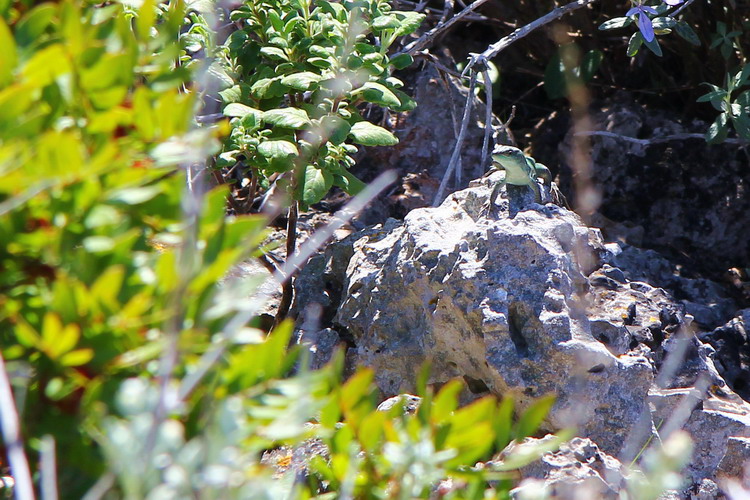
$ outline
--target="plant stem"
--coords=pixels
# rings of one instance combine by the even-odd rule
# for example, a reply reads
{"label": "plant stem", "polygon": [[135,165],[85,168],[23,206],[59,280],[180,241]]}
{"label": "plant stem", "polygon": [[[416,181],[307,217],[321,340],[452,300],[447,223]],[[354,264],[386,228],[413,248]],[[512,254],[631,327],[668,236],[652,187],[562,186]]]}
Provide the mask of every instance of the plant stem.
{"label": "plant stem", "polygon": [[[293,287],[292,278],[295,273],[296,269],[292,268],[288,272],[282,285],[282,296],[274,323],[274,329],[286,318],[292,302],[293,294]],[[297,224],[299,204],[295,199],[289,206],[287,226],[286,255],[287,263],[295,253],[297,235],[296,228]]]}

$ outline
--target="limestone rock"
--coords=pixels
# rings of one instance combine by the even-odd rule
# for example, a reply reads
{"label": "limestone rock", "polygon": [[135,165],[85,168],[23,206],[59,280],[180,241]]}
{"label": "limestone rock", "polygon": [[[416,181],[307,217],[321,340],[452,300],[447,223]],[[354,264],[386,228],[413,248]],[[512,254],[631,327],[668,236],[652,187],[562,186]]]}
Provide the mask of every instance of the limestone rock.
{"label": "limestone rock", "polygon": [[618,492],[623,485],[625,474],[622,465],[617,459],[602,452],[596,444],[588,439],[574,438],[570,442],[563,444],[557,452],[547,453],[540,460],[521,469],[520,474],[524,480],[511,494],[516,498],[526,498],[526,490],[538,489],[540,485],[539,480],[543,480],[542,487],[549,492],[549,497],[559,500],[588,498],[597,499],[618,499]]}
{"label": "limestone rock", "polygon": [[733,390],[745,400],[750,400],[750,340],[747,333],[750,323],[750,308],[738,312],[737,316],[724,325],[700,336],[701,340],[709,343],[716,350],[715,361],[719,372]]}
{"label": "limestone rock", "polygon": [[[690,434],[694,444],[693,456],[684,473],[695,483],[715,475],[721,462],[724,461],[724,470],[733,474],[739,472],[735,465],[740,442],[732,442],[737,437],[750,438],[750,405],[737,397],[716,396],[710,388],[704,397],[695,389],[676,389],[666,390],[653,388],[649,396],[649,403],[652,407],[653,418],[662,435],[668,434],[670,429],[681,428]],[[732,441],[731,454],[723,461],[728,451]]]}
{"label": "limestone rock", "polygon": [[[750,224],[750,198],[743,191],[750,181],[747,156],[732,144],[710,145],[700,139],[644,144],[611,137],[591,136],[591,160],[594,180],[602,196],[601,212],[609,219],[628,222],[643,227],[643,246],[672,250],[674,255],[681,255],[698,268],[722,272],[729,267],[746,266],[750,257],[750,240],[746,231]],[[595,129],[633,138],[655,138],[684,133],[704,133],[710,124],[696,120],[688,123],[673,114],[646,109],[629,94],[622,93],[592,113]],[[559,171],[565,188],[572,184],[574,168],[564,164]],[[568,158],[573,136],[571,131],[559,147],[560,159]]]}
{"label": "limestone rock", "polygon": [[513,394],[521,408],[537,397],[554,391],[559,396],[549,418],[550,429],[577,425],[584,436],[593,438],[606,452],[617,453],[622,446],[625,433],[641,418],[653,376],[652,364],[638,353],[615,355],[593,336],[583,299],[590,287],[585,275],[599,265],[599,254],[605,250],[597,233],[586,228],[575,214],[559,207],[525,202],[500,204],[498,219],[481,217],[491,187],[483,184],[454,194],[437,209],[416,209],[390,231],[363,237],[354,244],[355,251],[347,269],[346,288],[335,322],[347,331],[356,346],[359,363],[374,368],[377,385],[386,396],[410,391],[422,362],[432,361],[432,382],[439,383],[463,376],[477,392],[488,391],[497,395]]}

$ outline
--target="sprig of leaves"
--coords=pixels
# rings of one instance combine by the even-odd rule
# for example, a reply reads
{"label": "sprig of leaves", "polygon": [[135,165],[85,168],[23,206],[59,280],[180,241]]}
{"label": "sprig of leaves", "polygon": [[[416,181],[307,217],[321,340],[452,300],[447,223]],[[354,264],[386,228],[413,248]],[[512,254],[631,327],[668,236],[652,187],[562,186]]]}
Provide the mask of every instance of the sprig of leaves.
{"label": "sprig of leaves", "polygon": [[750,89],[745,90],[734,96],[735,92],[750,84],[750,65],[746,65],[733,74],[727,74],[726,81],[726,89],[709,83],[704,83],[711,87],[711,91],[698,98],[697,102],[709,102],[720,113],[706,133],[706,141],[713,144],[723,142],[727,137],[731,123],[741,138],[750,141]]}

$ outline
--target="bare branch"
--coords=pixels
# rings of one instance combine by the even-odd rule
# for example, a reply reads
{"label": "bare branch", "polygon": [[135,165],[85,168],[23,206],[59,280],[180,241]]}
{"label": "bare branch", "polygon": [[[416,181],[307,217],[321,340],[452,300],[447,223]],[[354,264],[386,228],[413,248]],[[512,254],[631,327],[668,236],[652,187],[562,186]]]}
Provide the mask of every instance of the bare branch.
{"label": "bare branch", "polygon": [[471,13],[477,8],[490,0],[477,0],[446,22],[439,24],[416,40],[405,47],[400,53],[406,53],[413,54],[431,44],[439,36],[445,32],[458,22]]}
{"label": "bare branch", "polygon": [[490,45],[484,52],[473,57],[462,73],[466,74],[473,65],[481,61],[491,59],[514,42],[526,36],[533,31],[559,18],[568,13],[596,2],[598,0],[577,0],[555,9],[547,14],[524,26],[515,30],[509,35],[503,38],[494,44]]}
{"label": "bare branch", "polygon": [[[653,144],[690,139],[696,139],[705,140],[705,135],[698,133],[683,133],[645,139],[641,139],[606,131],[586,131],[577,133],[574,135],[597,136],[607,137],[637,144],[644,146],[649,146]],[[745,146],[749,145],[750,141],[737,138],[726,138],[723,143],[735,144]]]}

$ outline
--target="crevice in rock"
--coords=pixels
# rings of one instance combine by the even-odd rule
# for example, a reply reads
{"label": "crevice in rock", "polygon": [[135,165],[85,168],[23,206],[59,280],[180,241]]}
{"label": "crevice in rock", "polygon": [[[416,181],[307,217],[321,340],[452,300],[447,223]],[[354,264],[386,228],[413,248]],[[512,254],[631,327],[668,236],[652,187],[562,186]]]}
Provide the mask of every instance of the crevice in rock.
{"label": "crevice in rock", "polygon": [[526,323],[526,315],[521,304],[517,302],[513,302],[508,309],[508,316],[509,336],[515,347],[517,352],[520,357],[529,357],[529,348],[528,343],[523,334],[523,329]]}
{"label": "crevice in rock", "polygon": [[485,393],[489,392],[489,388],[483,380],[473,378],[467,375],[466,374],[463,378],[469,391],[474,394],[478,394]]}

